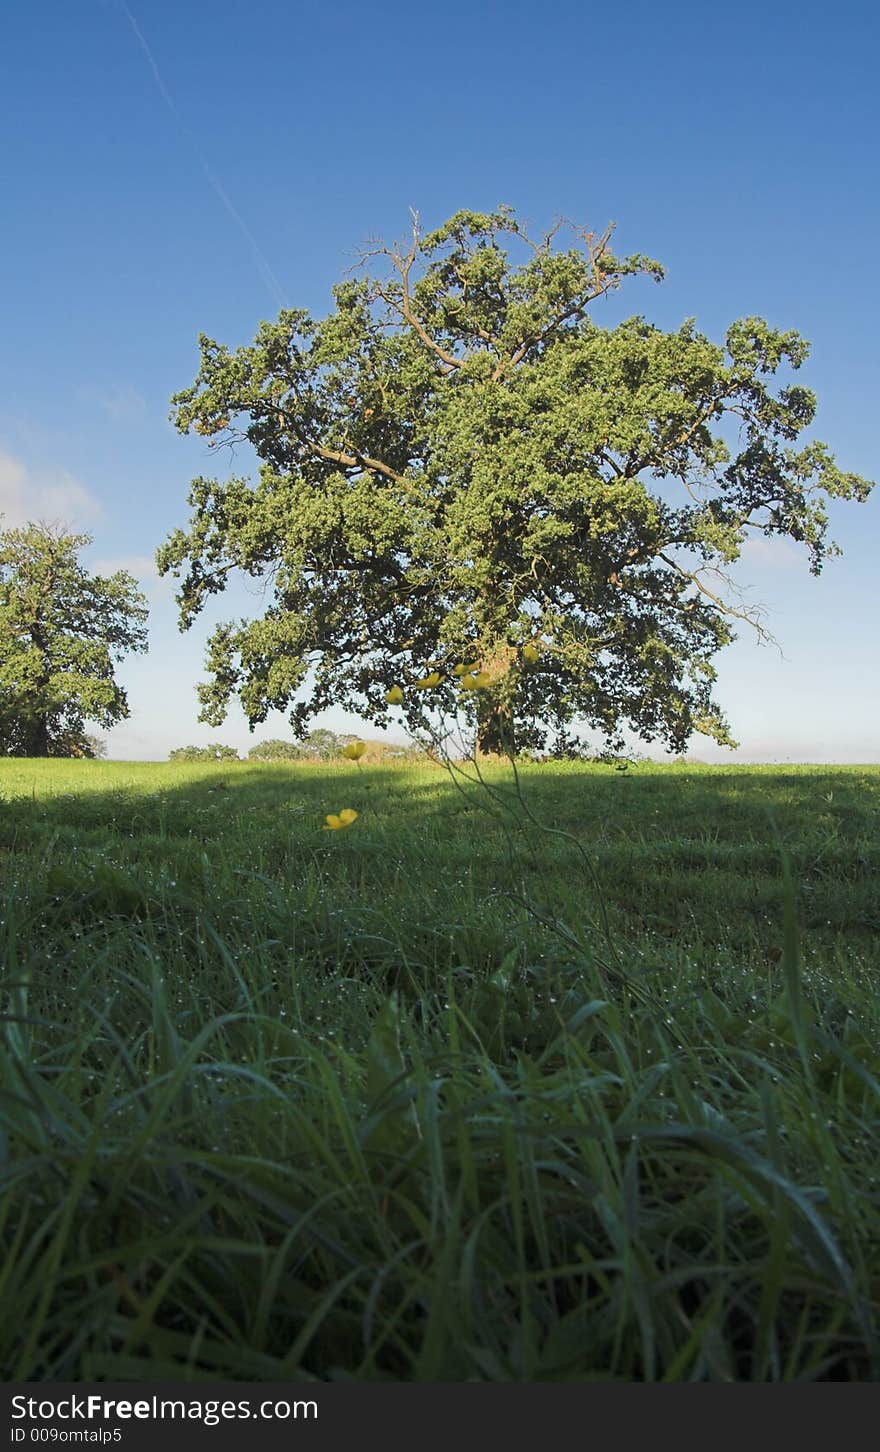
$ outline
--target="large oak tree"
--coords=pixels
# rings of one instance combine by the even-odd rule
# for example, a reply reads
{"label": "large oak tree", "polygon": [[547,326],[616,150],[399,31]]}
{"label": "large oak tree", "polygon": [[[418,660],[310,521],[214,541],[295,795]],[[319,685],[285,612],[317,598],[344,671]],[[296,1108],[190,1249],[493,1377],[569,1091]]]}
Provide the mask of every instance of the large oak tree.
{"label": "large oak tree", "polygon": [[[482,749],[537,743],[579,718],[619,745],[622,727],[680,750],[695,729],[729,742],[728,726],[712,697],[713,657],[731,638],[738,618],[761,624],[742,605],[727,573],[750,530],[803,543],[814,574],[836,548],[826,538],[828,498],[865,500],[871,484],[839,469],[825,444],[801,438],[816,413],[815,395],[792,379],[809,351],[803,338],[754,316],[731,324],[722,347],[688,322],[668,333],[637,316],[610,328],[595,322],[590,305],[638,273],[661,279],[662,267],[643,256],[615,257],[610,236],[557,228],[535,241],[504,207],[490,216],[461,211],[435,232],[364,252],[361,272],[334,288],[335,310],[322,322],[294,309],[261,326],[252,345],[231,350],[203,335],[197,381],[172,400],[176,426],[206,436],[212,448],[249,442],[260,461],[257,479],[198,477],[191,486],[189,526],[172,534],[158,554],[159,569],[180,576],[181,627],[186,629],[235,570],[266,580],[272,593],[261,617],[222,623],[212,634],[208,654],[209,679],[199,687],[203,719],[218,725],[237,695],[253,727],[273,708],[287,709],[300,733],[318,711],[337,703],[380,725],[388,720],[387,691],[437,670],[442,680],[431,701],[475,716]],[[492,688],[456,695],[455,663],[479,664]],[[403,711],[418,726],[424,697],[405,688]]]}
{"label": "large oak tree", "polygon": [[88,574],[77,555],[91,540],[89,536],[69,533],[61,526],[33,524],[0,533],[0,751],[17,756],[46,757],[95,756],[95,740],[85,731],[88,720],[108,727],[129,715],[126,694],[114,678],[115,663],[128,651],[146,650],[147,605],[133,577],[123,570],[108,576]]}

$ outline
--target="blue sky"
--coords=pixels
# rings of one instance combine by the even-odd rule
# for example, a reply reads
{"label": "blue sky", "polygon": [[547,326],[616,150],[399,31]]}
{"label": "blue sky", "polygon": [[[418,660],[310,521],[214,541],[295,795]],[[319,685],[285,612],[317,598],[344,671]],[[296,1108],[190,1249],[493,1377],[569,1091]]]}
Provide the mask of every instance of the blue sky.
{"label": "blue sky", "polygon": [[[198,725],[194,690],[211,621],[260,606],[241,590],[180,637],[169,583],[155,579],[151,557],[169,530],[185,523],[189,477],[220,468],[197,439],[180,439],[167,420],[170,394],[193,381],[200,330],[231,345],[246,342],[282,300],[324,314],[331,287],[367,237],[402,235],[412,206],[433,226],[459,207],[512,205],[538,228],[563,213],[594,227],[617,222],[616,248],[657,256],[669,270],[663,287],[636,280],[614,308],[674,328],[687,316],[717,340],[735,317],[756,312],[811,339],[812,357],[800,375],[820,396],[816,430],[846,467],[875,478],[878,468],[877,106],[874,96],[880,12],[871,4],[706,4],[448,3],[438,10],[394,1],[312,5],[279,0],[136,0],[129,11],[116,0],[33,0],[4,14],[0,120],[9,144],[0,165],[4,201],[0,373],[0,506],[8,523],[59,515],[93,534],[92,562],[133,569],[152,601],[151,651],[121,668],[133,713],[108,735],[111,757],[163,759],[172,745],[221,738],[241,747],[286,728],[281,716],[251,736],[237,711],[221,730]],[[738,571],[751,600],[763,602],[782,653],[743,637],[718,658],[718,696],[741,743],[739,760],[880,761],[880,652],[877,645],[880,490],[867,504],[832,507],[832,532],[845,553],[814,580],[795,546],[752,544]],[[731,759],[696,737],[692,754],[703,759]],[[330,712],[324,723],[352,729],[354,719]]]}

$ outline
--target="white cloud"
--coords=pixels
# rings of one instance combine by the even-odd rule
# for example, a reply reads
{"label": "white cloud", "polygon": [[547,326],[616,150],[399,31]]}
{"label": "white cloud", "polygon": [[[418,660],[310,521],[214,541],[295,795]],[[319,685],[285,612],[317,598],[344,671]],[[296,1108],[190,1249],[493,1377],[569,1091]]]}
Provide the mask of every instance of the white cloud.
{"label": "white cloud", "polygon": [[41,520],[79,527],[102,516],[103,510],[94,495],[68,471],[62,468],[32,470],[17,457],[8,453],[0,453],[0,527],[9,528]]}
{"label": "white cloud", "polygon": [[805,548],[786,536],[767,536],[757,534],[748,536],[741,547],[740,556],[741,561],[758,565],[770,565],[776,568],[805,567],[808,561],[808,557]]}
{"label": "white cloud", "polygon": [[140,581],[144,582],[158,578],[158,573],[154,557],[146,555],[119,555],[121,556],[106,557],[96,560],[93,567],[99,574],[106,575],[122,570],[127,571]]}
{"label": "white cloud", "polygon": [[171,576],[160,577],[153,556],[133,554],[98,558],[91,563],[91,567],[97,573],[103,576],[108,576],[120,571],[125,571],[132,575],[148,598],[152,600],[165,599],[171,600],[176,586]]}

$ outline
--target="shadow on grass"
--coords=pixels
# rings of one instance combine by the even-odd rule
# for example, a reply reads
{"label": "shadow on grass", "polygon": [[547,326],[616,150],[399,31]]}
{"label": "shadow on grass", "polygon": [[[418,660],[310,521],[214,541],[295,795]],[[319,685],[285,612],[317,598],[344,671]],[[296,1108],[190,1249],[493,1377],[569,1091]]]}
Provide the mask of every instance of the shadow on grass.
{"label": "shadow on grass", "polygon": [[[487,786],[436,767],[260,764],[187,766],[35,762],[0,766],[0,789],[5,795],[0,842],[6,860],[44,856],[69,895],[97,874],[107,890],[97,901],[112,903],[117,880],[120,912],[133,911],[147,880],[169,868],[176,883],[198,897],[213,868],[295,884],[316,870],[342,899],[399,895],[407,917],[448,919],[450,904],[465,882],[481,900],[513,888],[546,911],[576,915],[596,893],[570,833],[588,854],[615,925],[621,931],[687,941],[728,941],[773,951],[783,884],[776,831],[790,853],[799,889],[799,926],[818,941],[865,946],[880,930],[880,768],[635,768],[623,774],[609,767],[561,764],[520,768],[518,788],[507,764],[483,769]],[[359,821],[343,833],[322,832],[325,813],[356,809]],[[550,833],[526,820],[517,789],[531,813]]]}

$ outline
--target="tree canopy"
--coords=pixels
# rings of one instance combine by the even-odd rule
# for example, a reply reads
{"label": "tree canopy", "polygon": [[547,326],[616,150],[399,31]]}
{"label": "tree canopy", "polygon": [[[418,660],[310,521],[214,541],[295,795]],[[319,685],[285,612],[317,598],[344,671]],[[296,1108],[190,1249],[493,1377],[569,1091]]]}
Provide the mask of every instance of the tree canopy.
{"label": "tree canopy", "polygon": [[[663,268],[645,256],[616,257],[610,236],[560,226],[533,240],[508,207],[489,215],[460,211],[438,230],[423,235],[416,219],[408,243],[367,248],[359,272],[334,287],[335,310],[321,321],[289,308],[261,326],[252,345],[231,349],[203,335],[198,378],[171,401],[176,427],[205,436],[211,449],[250,443],[259,461],[258,477],[197,477],[190,488],[190,525],[173,533],[157,554],[159,569],[179,576],[180,628],[187,628],[235,570],[263,580],[272,591],[262,616],[219,624],[208,643],[208,680],[199,686],[203,720],[219,725],[236,695],[253,727],[273,709],[286,709],[298,735],[323,708],[336,704],[382,726],[389,720],[389,689],[412,729],[422,724],[426,693],[409,687],[439,678],[429,698],[440,709],[460,708],[476,723],[482,749],[537,745],[579,718],[619,747],[624,726],[679,751],[696,730],[730,743],[727,724],[712,694],[715,656],[741,619],[761,623],[741,602],[727,572],[750,530],[803,543],[814,574],[836,547],[827,540],[827,499],[865,500],[870,483],[838,467],[826,444],[802,437],[817,409],[813,392],[792,380],[809,352],[802,337],[753,316],[731,324],[722,346],[701,334],[692,319],[667,333],[637,315],[609,328],[594,322],[590,305],[639,273],[660,281]],[[472,664],[479,689],[462,691],[455,665]]]}
{"label": "tree canopy", "polygon": [[127,651],[145,651],[147,606],[134,578],[123,570],[109,576],[89,575],[78,559],[79,551],[92,542],[89,536],[69,533],[61,526],[32,524],[0,533],[0,750],[9,755],[42,757],[96,756],[104,746],[85,730],[87,720],[108,727],[129,715],[126,694],[114,679],[114,667]]}

